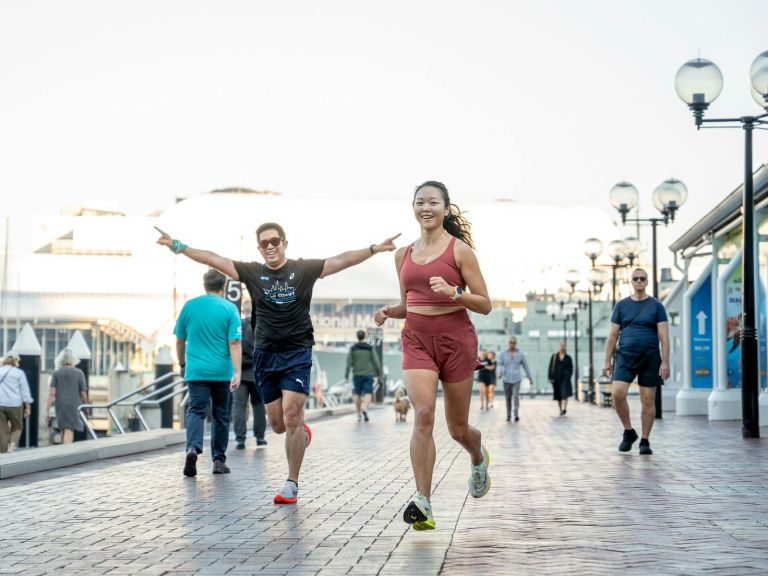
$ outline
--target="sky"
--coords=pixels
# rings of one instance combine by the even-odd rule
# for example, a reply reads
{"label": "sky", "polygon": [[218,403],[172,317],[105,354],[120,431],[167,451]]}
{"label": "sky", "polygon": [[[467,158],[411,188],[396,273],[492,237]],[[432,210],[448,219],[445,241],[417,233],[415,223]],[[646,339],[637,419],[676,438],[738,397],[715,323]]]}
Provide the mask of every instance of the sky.
{"label": "sky", "polygon": [[[3,0],[0,6],[0,184],[5,215],[59,212],[62,205],[85,204],[141,214],[163,209],[175,199],[233,186],[274,190],[290,196],[328,197],[329,214],[357,212],[362,219],[387,217],[365,212],[356,200],[401,198],[406,212],[415,185],[430,178],[446,182],[454,200],[503,198],[567,209],[568,204],[590,204],[611,211],[607,196],[612,184],[627,179],[640,189],[642,216],[653,215],[650,200],[654,186],[672,175],[688,184],[689,198],[673,226],[660,232],[660,244],[677,238],[739,184],[744,172],[741,130],[695,130],[690,113],[673,91],[674,74],[685,61],[699,56],[714,60],[724,73],[725,88],[709,115],[744,115],[760,113],[750,95],[748,74],[753,58],[768,48],[766,0],[650,0],[362,1],[154,1]],[[755,133],[755,168],[768,160],[768,133]],[[550,233],[541,222],[509,222],[510,226],[530,227],[531,235]]]}

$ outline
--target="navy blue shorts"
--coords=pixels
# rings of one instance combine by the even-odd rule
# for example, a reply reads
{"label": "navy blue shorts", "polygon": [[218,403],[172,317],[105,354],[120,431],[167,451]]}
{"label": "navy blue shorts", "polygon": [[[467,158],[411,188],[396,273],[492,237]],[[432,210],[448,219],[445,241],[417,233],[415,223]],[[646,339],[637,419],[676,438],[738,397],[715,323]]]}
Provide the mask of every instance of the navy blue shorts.
{"label": "navy blue shorts", "polygon": [[283,390],[309,395],[310,389],[310,375],[312,364],[312,348],[299,348],[282,351],[272,351],[255,347],[253,357],[253,370],[260,394],[264,403],[268,404],[282,397]]}
{"label": "navy blue shorts", "polygon": [[353,376],[354,395],[359,395],[365,394],[373,394],[373,382],[374,378],[370,375],[364,375],[362,376]]}
{"label": "navy blue shorts", "polygon": [[659,374],[659,370],[661,365],[661,356],[659,350],[655,349],[647,351],[637,351],[617,350],[614,363],[613,374],[613,380],[631,383],[637,377],[639,386],[646,387],[655,387],[663,385],[663,380]]}

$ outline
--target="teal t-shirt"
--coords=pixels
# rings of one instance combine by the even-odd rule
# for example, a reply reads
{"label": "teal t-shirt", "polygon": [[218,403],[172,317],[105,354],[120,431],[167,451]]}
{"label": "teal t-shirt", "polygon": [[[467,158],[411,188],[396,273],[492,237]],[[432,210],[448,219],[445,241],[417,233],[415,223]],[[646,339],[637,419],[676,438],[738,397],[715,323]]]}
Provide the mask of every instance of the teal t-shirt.
{"label": "teal t-shirt", "polygon": [[226,381],[230,380],[234,374],[229,348],[229,341],[242,339],[242,331],[240,318],[236,306],[222,297],[209,294],[186,301],[178,318],[174,332],[177,338],[186,340],[186,360],[185,379],[189,381],[199,380]]}

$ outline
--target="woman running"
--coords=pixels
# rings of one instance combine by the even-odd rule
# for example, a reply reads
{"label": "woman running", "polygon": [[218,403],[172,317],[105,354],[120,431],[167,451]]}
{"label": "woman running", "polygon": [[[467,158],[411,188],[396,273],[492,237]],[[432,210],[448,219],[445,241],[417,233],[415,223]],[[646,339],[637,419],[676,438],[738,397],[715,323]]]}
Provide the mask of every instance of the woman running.
{"label": "woman running", "polygon": [[432,476],[436,455],[433,431],[438,381],[442,381],[446,420],[451,437],[468,451],[471,457],[470,494],[478,499],[489,491],[491,481],[488,473],[489,453],[481,443],[481,433],[468,423],[474,371],[478,367],[477,358],[478,339],[466,309],[488,315],[492,307],[473,247],[469,224],[456,205],[451,204],[447,188],[440,182],[428,181],[416,188],[413,203],[414,215],[421,228],[420,239],[395,253],[401,291],[400,302],[394,306],[385,306],[376,312],[375,321],[379,326],[389,318],[406,319],[401,337],[403,356],[402,365],[407,391],[415,412],[410,452],[417,493],[404,512],[404,520],[416,530],[435,529],[435,522],[430,504]]}

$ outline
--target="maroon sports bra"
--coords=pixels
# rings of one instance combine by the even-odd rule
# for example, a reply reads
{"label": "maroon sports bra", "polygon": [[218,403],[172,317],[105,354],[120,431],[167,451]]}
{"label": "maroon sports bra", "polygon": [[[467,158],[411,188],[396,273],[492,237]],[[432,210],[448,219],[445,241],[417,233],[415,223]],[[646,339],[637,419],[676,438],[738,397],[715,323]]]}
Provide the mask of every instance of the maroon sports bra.
{"label": "maroon sports bra", "polygon": [[455,237],[452,237],[447,247],[442,254],[432,261],[422,265],[414,262],[411,257],[413,244],[409,245],[403,260],[400,273],[400,280],[406,292],[406,305],[411,306],[455,306],[461,305],[451,298],[432,291],[429,281],[430,277],[441,276],[449,285],[458,286],[465,290],[466,285],[456,264],[454,253]]}

